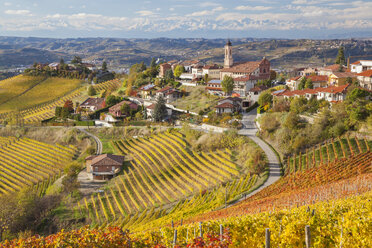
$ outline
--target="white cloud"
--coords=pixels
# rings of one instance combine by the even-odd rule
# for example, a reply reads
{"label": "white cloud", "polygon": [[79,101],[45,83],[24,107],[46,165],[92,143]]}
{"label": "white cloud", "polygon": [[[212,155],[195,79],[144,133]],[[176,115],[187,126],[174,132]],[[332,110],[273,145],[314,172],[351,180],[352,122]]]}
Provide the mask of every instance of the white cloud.
{"label": "white cloud", "polygon": [[154,15],[154,12],[147,10],[143,10],[135,12],[141,16],[149,16]]}
{"label": "white cloud", "polygon": [[4,6],[11,6],[13,4],[9,2],[6,2],[5,1]]}
{"label": "white cloud", "polygon": [[239,10],[244,10],[259,11],[268,10],[273,8],[269,6],[239,6],[234,9]]}
{"label": "white cloud", "polygon": [[176,9],[172,7],[168,9],[171,11],[174,11]]}
{"label": "white cloud", "polygon": [[220,4],[213,2],[203,2],[198,5],[201,7],[211,7],[220,6]]}
{"label": "white cloud", "polygon": [[207,10],[194,12],[188,15],[188,16],[197,17],[207,16],[215,14],[216,12],[220,12],[220,11],[224,10],[224,8],[220,6],[215,8],[214,8],[210,10]]}
{"label": "white cloud", "polygon": [[7,10],[3,12],[6,14],[11,15],[31,15],[31,12],[28,10]]}

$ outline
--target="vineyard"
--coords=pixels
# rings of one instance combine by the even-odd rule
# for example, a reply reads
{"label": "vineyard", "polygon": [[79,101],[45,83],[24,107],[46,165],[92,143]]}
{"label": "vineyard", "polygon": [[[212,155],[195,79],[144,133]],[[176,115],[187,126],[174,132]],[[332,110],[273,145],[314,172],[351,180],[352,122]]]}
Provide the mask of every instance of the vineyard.
{"label": "vineyard", "polygon": [[285,170],[285,174],[291,173],[297,171],[302,171],[311,168],[317,167],[323,164],[331,163],[335,161],[362,153],[370,148],[372,142],[369,142],[365,139],[351,138],[348,137],[344,138],[338,138],[338,139],[325,142],[323,145],[319,145],[311,149],[307,149],[304,154],[299,153],[299,154],[292,157],[288,157],[286,163]]}
{"label": "vineyard", "polygon": [[[16,121],[17,124],[28,124],[39,123],[44,120],[53,117],[55,113],[55,107],[59,106],[63,106],[66,101],[75,99],[83,95],[82,88],[78,88],[73,90],[62,96],[45,103],[39,104],[32,107],[28,108],[15,112],[7,112],[0,115],[0,120],[13,117]],[[98,90],[104,90],[114,86],[119,86],[121,82],[117,79],[112,80],[93,86]]]}
{"label": "vineyard", "polygon": [[[230,160],[230,150],[218,150],[214,152],[200,154],[190,150],[188,145],[179,132],[166,132],[146,138],[119,140],[114,142],[116,149],[129,158],[127,170],[120,176],[112,180],[110,189],[103,194],[98,194],[79,203],[80,213],[89,216],[93,223],[98,224],[114,223],[127,228],[137,226],[144,222],[150,228],[149,221],[154,221],[153,226],[171,219],[175,220],[188,216],[192,216],[198,213],[206,212],[222,206],[224,203],[236,199],[256,185],[257,176],[240,175],[238,166]],[[178,203],[168,212],[162,207],[178,201]]]}
{"label": "vineyard", "polygon": [[[10,78],[0,81],[0,105],[1,105],[15,97],[16,97],[32,87],[33,87],[38,84],[44,80],[45,80],[45,77],[39,76],[41,77],[35,77],[19,75],[11,78]],[[6,109],[0,109],[0,113],[6,111]]]}
{"label": "vineyard", "polygon": [[76,148],[72,146],[70,147],[65,147],[57,144],[55,145],[51,145],[34,140],[26,138],[4,137],[0,137],[0,194],[6,194],[14,191],[18,191],[26,187],[36,187],[40,193],[40,189],[46,189],[47,185],[54,181],[66,165],[66,164],[72,160],[76,153]]}
{"label": "vineyard", "polygon": [[[0,105],[0,111],[5,112],[9,112],[29,108],[36,105],[41,104],[52,101],[55,99],[65,95],[79,87],[82,81],[75,79],[68,79],[52,77],[42,78],[44,77],[38,77],[18,76],[22,79],[27,78],[32,82],[38,82],[33,84],[22,92],[10,98],[5,102]],[[5,90],[5,94],[9,93],[11,96],[13,91],[11,87]],[[17,81],[13,82],[17,84]]]}
{"label": "vineyard", "polygon": [[63,231],[47,237],[34,236],[27,238],[3,242],[1,247],[54,247],[58,246],[81,247],[156,247],[161,248],[172,247],[264,247],[269,232],[270,247],[323,247],[372,247],[372,242],[369,216],[372,210],[371,191],[362,195],[326,202],[321,202],[306,206],[272,212],[266,212],[214,221],[169,227],[165,227],[151,232],[130,234],[116,227],[110,227],[103,229],[92,229],[84,228],[68,232]]}

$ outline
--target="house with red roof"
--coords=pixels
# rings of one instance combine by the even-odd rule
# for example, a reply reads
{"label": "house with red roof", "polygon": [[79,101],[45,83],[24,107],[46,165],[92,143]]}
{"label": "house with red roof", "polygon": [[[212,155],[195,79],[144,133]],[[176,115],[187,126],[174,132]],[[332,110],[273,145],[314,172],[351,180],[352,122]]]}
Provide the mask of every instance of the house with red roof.
{"label": "house with red roof", "polygon": [[181,97],[181,92],[178,90],[170,86],[166,86],[156,91],[155,94],[156,99],[160,98],[158,97],[163,97],[163,99],[167,102],[165,103],[169,103],[173,101],[174,101],[180,97]]}
{"label": "house with red roof", "polygon": [[147,84],[142,86],[138,89],[139,93],[143,99],[151,99],[153,95],[154,90],[155,92],[155,86],[156,88],[155,84],[151,83]]}
{"label": "house with red roof", "polygon": [[314,97],[315,97],[319,100],[323,99],[330,102],[342,101],[346,99],[347,88],[351,85],[347,84],[346,85],[338,86],[320,87],[313,89],[296,90],[292,91],[284,89],[272,92],[273,97],[282,97],[286,98],[297,97],[301,97],[301,96],[306,98],[309,100]]}
{"label": "house with red roof", "polygon": [[105,102],[105,98],[89,98],[87,99],[79,105],[79,107],[86,110],[90,112],[93,112],[103,108],[105,108],[106,104]]}
{"label": "house with red roof", "polygon": [[247,76],[233,78],[234,82],[234,85],[233,92],[239,95],[239,97],[245,97],[248,95],[248,91],[252,88],[254,88],[254,87],[257,82],[257,78],[253,76],[249,75]]}
{"label": "house with red roof", "polygon": [[295,76],[297,77],[293,77],[286,80],[286,84],[290,90],[294,90],[298,89],[298,86],[302,77],[303,76]]}
{"label": "house with red roof", "polygon": [[372,90],[372,68],[371,70],[367,70],[357,74],[357,78],[361,87],[365,89]]}
{"label": "house with red roof", "polygon": [[313,88],[323,87],[326,87],[328,83],[328,76],[326,75],[309,75],[311,76],[307,76],[306,79],[309,80],[309,78],[312,82],[313,86]]}
{"label": "house with red roof", "polygon": [[224,94],[224,92],[222,90],[221,80],[210,80],[207,84],[206,88],[205,88],[209,94],[220,96],[223,96]]}
{"label": "house with red roof", "polygon": [[110,113],[115,117],[121,117],[126,116],[122,113],[121,109],[124,104],[130,105],[129,106],[131,110],[136,110],[138,109],[138,105],[135,103],[130,101],[124,100],[109,108],[109,113]]}
{"label": "house with red roof", "polygon": [[86,169],[89,176],[94,180],[108,180],[114,177],[119,173],[122,168],[124,161],[124,156],[115,155],[111,154],[103,154],[99,155],[93,155],[86,158]]}
{"label": "house with red roof", "polygon": [[228,97],[218,101],[218,103],[215,107],[217,115],[218,114],[227,113],[231,113],[240,112],[242,108],[242,99],[238,97]]}

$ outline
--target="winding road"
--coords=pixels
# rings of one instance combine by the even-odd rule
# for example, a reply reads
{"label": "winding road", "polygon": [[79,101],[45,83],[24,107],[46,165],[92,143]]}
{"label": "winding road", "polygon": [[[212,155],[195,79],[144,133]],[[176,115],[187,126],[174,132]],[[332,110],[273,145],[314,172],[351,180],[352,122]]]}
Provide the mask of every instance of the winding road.
{"label": "winding road", "polygon": [[271,185],[280,179],[281,175],[280,167],[280,163],[276,155],[270,147],[263,140],[256,136],[258,130],[255,123],[255,119],[257,115],[257,108],[247,113],[243,113],[242,123],[244,127],[237,133],[247,136],[254,141],[257,145],[261,147],[265,153],[268,159],[269,165],[269,176],[265,183],[255,190],[246,196],[247,197],[255,194],[265,188]]}
{"label": "winding road", "polygon": [[103,147],[102,143],[98,137],[85,130],[84,128],[78,128],[78,130],[93,138],[95,140],[96,144],[96,155],[98,155],[102,154],[102,147]]}

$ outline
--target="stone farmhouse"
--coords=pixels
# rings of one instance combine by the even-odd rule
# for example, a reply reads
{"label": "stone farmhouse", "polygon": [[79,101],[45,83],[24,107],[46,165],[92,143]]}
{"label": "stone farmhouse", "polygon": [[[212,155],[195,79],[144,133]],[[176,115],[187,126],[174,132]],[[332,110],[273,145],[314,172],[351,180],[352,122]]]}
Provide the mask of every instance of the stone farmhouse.
{"label": "stone farmhouse", "polygon": [[89,176],[94,180],[108,180],[114,177],[119,173],[122,168],[124,160],[124,156],[115,155],[109,154],[104,154],[100,155],[93,155],[86,158],[86,169]]}

